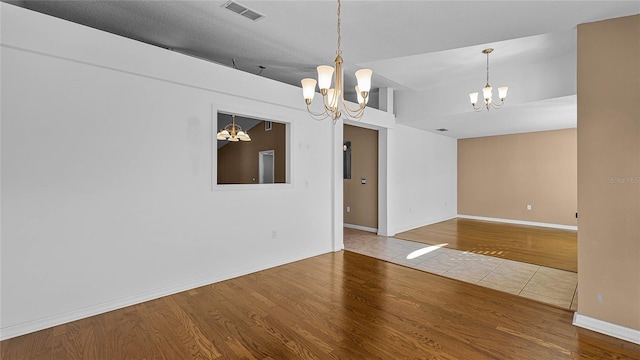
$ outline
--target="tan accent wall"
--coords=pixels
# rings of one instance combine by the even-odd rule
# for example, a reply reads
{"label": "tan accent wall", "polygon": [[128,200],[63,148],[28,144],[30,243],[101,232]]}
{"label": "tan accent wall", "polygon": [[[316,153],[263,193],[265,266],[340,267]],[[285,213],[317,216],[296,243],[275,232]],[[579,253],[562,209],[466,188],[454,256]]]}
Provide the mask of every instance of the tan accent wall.
{"label": "tan accent wall", "polygon": [[217,174],[218,184],[250,184],[259,182],[259,151],[274,150],[274,183],[286,183],[286,124],[276,122],[272,122],[272,130],[265,131],[264,121],[260,123],[248,131],[252,140],[249,142],[230,142],[218,150],[217,169]]}
{"label": "tan accent wall", "polygon": [[640,15],[578,25],[578,65],[577,82],[578,120],[578,188],[579,210],[578,250],[579,298],[578,313],[583,315],[640,331]]}
{"label": "tan accent wall", "polygon": [[[577,129],[560,130],[466,139],[458,140],[458,214],[567,225],[576,225],[577,199]],[[527,210],[527,205],[531,205],[531,210]]]}
{"label": "tan accent wall", "polygon": [[[350,140],[351,144],[351,179],[344,179],[344,186],[343,190],[344,202],[343,211],[344,219],[344,223],[378,229],[378,131],[348,125],[344,125],[344,132],[343,137],[345,142]],[[361,184],[361,178],[366,179],[366,184]],[[350,212],[347,212],[347,206],[350,206]]]}

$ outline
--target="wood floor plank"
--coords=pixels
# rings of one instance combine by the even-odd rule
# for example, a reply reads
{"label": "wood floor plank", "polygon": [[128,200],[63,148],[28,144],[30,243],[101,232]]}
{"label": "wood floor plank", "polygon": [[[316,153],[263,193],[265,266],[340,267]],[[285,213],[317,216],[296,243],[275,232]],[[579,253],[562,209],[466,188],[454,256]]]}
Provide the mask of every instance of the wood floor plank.
{"label": "wood floor plank", "polygon": [[572,326],[572,312],[516,296],[348,252],[337,252],[323,255],[218,283],[0,342],[0,356],[3,360],[24,359],[349,359],[640,359],[640,345],[627,342]]}
{"label": "wood floor plank", "polygon": [[569,271],[577,272],[577,231],[542,227],[484,221],[460,218],[450,220],[414,229],[395,235],[395,238],[433,245],[437,245],[446,243],[448,248],[538,265]]}

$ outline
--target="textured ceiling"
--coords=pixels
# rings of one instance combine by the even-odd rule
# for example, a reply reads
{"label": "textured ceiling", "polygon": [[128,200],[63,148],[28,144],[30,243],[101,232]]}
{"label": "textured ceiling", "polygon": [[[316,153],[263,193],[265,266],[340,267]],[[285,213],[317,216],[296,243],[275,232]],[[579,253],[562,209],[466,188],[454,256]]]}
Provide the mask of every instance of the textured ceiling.
{"label": "textured ceiling", "polygon": [[[373,87],[394,87],[396,96],[396,114],[400,123],[429,131],[444,127],[451,130],[443,135],[457,138],[571,127],[576,125],[576,28],[578,24],[640,13],[640,0],[626,1],[372,1],[344,0],[342,8],[342,49],[345,62],[345,81],[349,89],[355,85],[353,71],[365,66],[374,70]],[[332,0],[312,1],[238,1],[243,5],[265,15],[264,19],[252,21],[221,7],[227,1],[26,1],[2,0],[19,6],[229,66],[235,65],[241,70],[297,86],[303,77],[315,77],[315,66],[332,63],[336,47],[336,2]],[[495,87],[506,85],[510,87],[507,103],[502,110],[480,113],[473,112],[468,103],[468,93],[478,91],[485,83],[485,57],[480,51],[488,46],[496,49],[491,55],[491,84]]]}

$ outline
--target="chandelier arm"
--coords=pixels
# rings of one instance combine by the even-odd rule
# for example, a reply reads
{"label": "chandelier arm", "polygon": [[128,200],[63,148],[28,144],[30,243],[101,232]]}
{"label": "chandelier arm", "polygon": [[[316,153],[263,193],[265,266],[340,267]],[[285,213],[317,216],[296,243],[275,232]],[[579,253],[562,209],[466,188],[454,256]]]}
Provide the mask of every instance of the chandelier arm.
{"label": "chandelier arm", "polygon": [[[323,100],[325,111],[326,112],[330,114],[331,113],[339,111],[338,108],[338,101],[341,96],[339,95],[337,90],[334,90],[331,97],[328,96],[330,95],[323,95]],[[336,104],[336,108],[334,110],[330,105],[332,104]]]}
{"label": "chandelier arm", "polygon": [[323,95],[322,99],[323,99],[324,112],[328,115],[330,112],[331,114],[331,108],[330,110],[329,103],[327,101],[328,96],[327,95]]}
{"label": "chandelier arm", "polygon": [[486,104],[485,106],[483,101],[483,106],[477,106],[472,104],[472,107],[475,112],[478,112],[482,111],[486,109]]}
{"label": "chandelier arm", "polygon": [[314,120],[320,121],[325,119],[330,116],[330,112],[329,114],[326,110],[323,112],[316,113],[311,110],[309,105],[307,105],[307,110],[308,112]]}
{"label": "chandelier arm", "polygon": [[342,102],[343,106],[347,113],[358,113],[363,112],[363,108],[361,107],[356,108],[358,109],[351,109],[348,105],[346,101],[342,97]]}
{"label": "chandelier arm", "polygon": [[483,98],[480,103],[472,104],[474,103],[471,104],[473,109],[477,112],[486,109],[487,111],[492,108],[494,109],[498,109],[502,107],[505,103],[504,99],[499,99],[499,102],[493,101],[489,103],[487,103]]}
{"label": "chandelier arm", "polygon": [[[482,111],[486,109],[488,111],[491,109],[497,109],[501,108],[504,104],[504,100],[500,100],[500,102],[499,103],[495,102],[487,103],[483,99],[481,103],[472,104],[472,109],[473,107],[474,111],[478,112]],[[483,104],[480,106],[478,105]]]}
{"label": "chandelier arm", "polygon": [[364,113],[363,109],[359,111],[355,112],[346,111],[344,112],[345,116],[346,116],[351,119],[360,119],[363,117]]}
{"label": "chandelier arm", "polygon": [[364,115],[364,111],[360,111],[362,112],[358,112],[358,114],[345,113],[345,117],[349,119],[357,121],[361,119],[363,116]]}
{"label": "chandelier arm", "polygon": [[346,108],[345,109],[344,114],[346,115],[345,116],[351,119],[356,120],[361,119],[364,114],[364,108],[360,109],[356,111],[352,111]]}
{"label": "chandelier arm", "polygon": [[490,105],[492,108],[496,109],[501,108],[504,104],[504,100],[500,99],[500,103],[492,101]]}

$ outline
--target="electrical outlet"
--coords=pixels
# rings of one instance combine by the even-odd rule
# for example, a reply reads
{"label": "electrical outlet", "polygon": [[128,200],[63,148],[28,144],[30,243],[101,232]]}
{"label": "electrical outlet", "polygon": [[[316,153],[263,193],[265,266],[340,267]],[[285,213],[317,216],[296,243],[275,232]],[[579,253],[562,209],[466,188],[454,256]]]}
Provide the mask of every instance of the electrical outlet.
{"label": "electrical outlet", "polygon": [[527,210],[530,210],[528,211],[532,210],[532,206],[529,204],[527,204]]}
{"label": "electrical outlet", "polygon": [[350,206],[347,206],[346,208],[346,212],[349,213],[350,213]]}
{"label": "electrical outlet", "polygon": [[272,230],[272,239],[275,239],[277,235],[277,234],[276,230]]}

